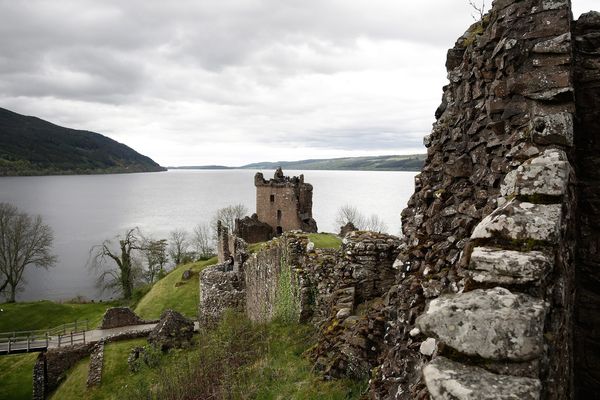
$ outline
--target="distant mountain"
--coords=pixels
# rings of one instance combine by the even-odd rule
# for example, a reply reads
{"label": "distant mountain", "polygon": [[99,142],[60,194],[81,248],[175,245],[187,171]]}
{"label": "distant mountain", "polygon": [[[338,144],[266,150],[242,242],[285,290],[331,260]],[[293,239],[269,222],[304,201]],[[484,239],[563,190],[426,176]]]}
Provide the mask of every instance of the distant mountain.
{"label": "distant mountain", "polygon": [[25,116],[0,108],[0,176],[15,175],[84,174],[146,172],[165,171],[165,169],[148,157],[144,156],[127,146],[100,134],[92,132],[65,128],[35,117]]}
{"label": "distant mountain", "polygon": [[414,155],[402,155],[359,157],[354,157],[327,159],[314,159],[295,161],[261,162],[249,164],[238,167],[212,166],[198,166],[168,167],[171,169],[230,169],[234,168],[243,169],[275,169],[279,167],[284,169],[309,170],[362,170],[385,171],[420,171],[423,165],[426,157],[425,153]]}

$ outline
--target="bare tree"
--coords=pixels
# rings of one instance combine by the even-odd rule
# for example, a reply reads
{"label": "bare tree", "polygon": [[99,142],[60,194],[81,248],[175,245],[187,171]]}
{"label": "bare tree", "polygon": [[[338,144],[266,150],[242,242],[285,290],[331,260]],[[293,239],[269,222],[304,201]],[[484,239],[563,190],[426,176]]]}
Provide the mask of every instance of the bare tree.
{"label": "bare tree", "polygon": [[209,258],[215,254],[215,248],[214,243],[210,228],[207,224],[198,224],[194,229],[193,244],[194,250],[198,259],[205,259]]}
{"label": "bare tree", "polygon": [[134,253],[143,249],[141,234],[138,228],[132,228],[127,231],[124,237],[117,236],[118,244],[118,250],[113,249],[113,244],[111,240],[105,240],[102,244],[94,246],[90,249],[90,258],[88,262],[94,269],[99,270],[109,265],[116,264],[116,268],[104,270],[100,274],[98,281],[104,288],[111,288],[118,289],[122,292],[124,299],[131,299],[133,293],[134,285],[140,269],[134,258]]}
{"label": "bare tree", "polygon": [[373,214],[369,217],[365,217],[356,207],[347,204],[339,208],[336,218],[336,222],[339,226],[343,226],[351,222],[358,230],[366,230],[378,232],[386,232],[388,228],[384,221],[377,215]]}
{"label": "bare tree", "polygon": [[375,214],[371,214],[371,216],[365,220],[364,230],[367,230],[375,232],[386,232],[388,228],[384,221],[377,215]]}
{"label": "bare tree", "polygon": [[363,229],[365,224],[365,217],[359,212],[357,208],[351,205],[347,204],[338,209],[338,212],[336,218],[336,224],[340,226],[344,226],[348,223],[352,223],[357,229]]}
{"label": "bare tree", "polygon": [[176,229],[170,232],[169,254],[175,265],[179,265],[186,259],[188,252],[189,244],[187,231],[180,229]]}
{"label": "bare tree", "polygon": [[228,228],[231,233],[235,227],[235,223],[236,219],[240,219],[247,215],[249,211],[247,207],[242,204],[235,204],[219,209],[216,213],[211,222],[211,227],[215,238],[216,237],[217,227],[218,220],[223,224],[221,225]]}
{"label": "bare tree", "polygon": [[485,14],[485,11],[486,7],[485,0],[482,0],[481,6],[478,6],[475,2],[475,0],[468,0],[468,3],[475,12],[472,16],[475,21],[482,21]]}
{"label": "bare tree", "polygon": [[26,268],[30,265],[43,268],[53,267],[57,259],[51,252],[53,237],[52,229],[44,223],[40,215],[33,217],[27,214],[19,212],[18,208],[8,203],[0,203],[0,292],[7,291],[8,302],[15,302],[17,292],[24,283],[23,275]]}
{"label": "bare tree", "polygon": [[153,283],[156,277],[164,272],[164,267],[168,261],[167,247],[168,243],[166,239],[155,240],[151,238],[143,238],[142,252],[146,266],[144,273],[146,279],[149,283]]}

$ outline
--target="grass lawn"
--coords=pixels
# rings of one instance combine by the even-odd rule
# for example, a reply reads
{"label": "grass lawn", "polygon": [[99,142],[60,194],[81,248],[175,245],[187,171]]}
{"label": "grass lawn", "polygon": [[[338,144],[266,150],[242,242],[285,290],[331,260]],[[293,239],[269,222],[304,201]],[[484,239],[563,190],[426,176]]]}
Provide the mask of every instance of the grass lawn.
{"label": "grass lawn", "polygon": [[147,343],[145,339],[135,339],[126,341],[110,343],[105,347],[104,360],[104,366],[101,383],[98,387],[87,389],[86,384],[89,365],[89,357],[81,361],[73,368],[68,373],[66,379],[56,391],[52,394],[51,399],[58,400],[77,400],[81,399],[92,400],[128,399],[128,387],[139,384],[140,380],[145,379],[149,380],[158,373],[158,370],[143,370],[144,373],[134,374],[128,370],[127,359],[131,348],[138,346],[142,346]]}
{"label": "grass lawn", "polygon": [[309,233],[308,236],[311,241],[315,244],[315,248],[327,248],[338,249],[341,247],[342,241],[339,237],[333,234],[327,233]]}
{"label": "grass lawn", "polygon": [[91,329],[98,326],[106,309],[115,305],[115,303],[108,302],[88,303],[57,303],[45,300],[44,301],[21,303],[8,303],[0,304],[0,332],[6,332],[16,330],[32,330],[52,328],[67,323],[88,319],[90,328]]}
{"label": "grass lawn", "polygon": [[[134,311],[143,318],[148,319],[155,319],[159,318],[162,312],[167,309],[172,309],[180,312],[187,317],[195,319],[197,315],[197,310],[199,299],[199,282],[198,273],[203,270],[206,266],[215,264],[218,258],[214,257],[208,260],[182,265],[176,268],[159,281],[155,283],[151,289],[139,302]],[[189,269],[194,272],[193,276],[187,281],[182,281],[181,277],[184,271]]]}
{"label": "grass lawn", "polygon": [[23,400],[31,400],[33,391],[32,379],[33,367],[38,354],[32,353],[30,354],[24,354],[1,356],[0,359],[0,399]]}
{"label": "grass lawn", "polygon": [[241,386],[237,398],[244,399],[262,399],[267,400],[290,399],[326,399],[330,400],[359,399],[362,393],[367,388],[367,382],[360,382],[348,380],[337,380],[325,381],[313,371],[311,362],[302,356],[313,342],[312,336],[313,328],[307,325],[299,325],[295,324],[287,325],[274,322],[268,325],[268,350],[266,354],[247,369],[246,378]]}

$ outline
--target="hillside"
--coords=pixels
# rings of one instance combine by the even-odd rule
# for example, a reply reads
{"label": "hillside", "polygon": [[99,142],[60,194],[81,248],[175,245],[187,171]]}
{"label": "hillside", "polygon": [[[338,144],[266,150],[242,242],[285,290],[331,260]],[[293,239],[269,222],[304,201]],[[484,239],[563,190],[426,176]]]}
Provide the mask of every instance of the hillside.
{"label": "hillside", "polygon": [[116,141],[97,133],[71,129],[59,126],[35,117],[25,116],[0,108],[0,176],[15,175],[83,174],[110,173],[145,172],[163,171],[164,169],[151,159]]}
{"label": "hillside", "polygon": [[284,169],[299,170],[358,170],[401,171],[419,171],[423,166],[426,156],[425,154],[418,154],[414,155],[401,155],[379,156],[354,157],[327,159],[313,159],[294,161],[261,162],[244,165],[239,167],[213,166],[196,166],[168,167],[172,169],[275,169],[280,167]]}

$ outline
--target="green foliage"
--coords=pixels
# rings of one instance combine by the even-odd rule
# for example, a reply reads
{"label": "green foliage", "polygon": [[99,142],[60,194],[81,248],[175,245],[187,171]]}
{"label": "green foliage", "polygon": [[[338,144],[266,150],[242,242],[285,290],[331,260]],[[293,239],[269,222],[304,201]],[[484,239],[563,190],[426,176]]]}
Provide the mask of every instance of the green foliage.
{"label": "green foliage", "polygon": [[61,127],[34,117],[28,117],[0,108],[0,175],[27,175],[105,173],[159,171],[165,170],[148,157],[142,155],[125,145],[97,133],[75,130]]}
{"label": "green foliage", "polygon": [[342,243],[341,239],[337,236],[333,234],[325,233],[309,233],[308,236],[311,242],[315,243],[315,248],[324,248],[339,249]]}
{"label": "green foliage", "polygon": [[[181,265],[170,272],[163,278],[155,283],[149,291],[138,303],[134,311],[143,318],[150,319],[154,319],[159,318],[163,311],[167,309],[173,309],[188,317],[195,318],[197,314],[197,310],[199,299],[199,281],[196,275],[207,266],[215,264],[218,258],[214,257],[210,259],[189,264]],[[181,278],[184,271],[190,269],[195,273],[191,280],[182,281]]]}
{"label": "green foliage", "polygon": [[2,356],[0,358],[0,399],[23,400],[31,400],[33,387],[32,382],[32,373],[34,364],[37,357],[37,353],[25,354]]}

